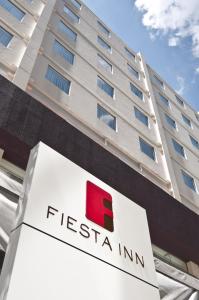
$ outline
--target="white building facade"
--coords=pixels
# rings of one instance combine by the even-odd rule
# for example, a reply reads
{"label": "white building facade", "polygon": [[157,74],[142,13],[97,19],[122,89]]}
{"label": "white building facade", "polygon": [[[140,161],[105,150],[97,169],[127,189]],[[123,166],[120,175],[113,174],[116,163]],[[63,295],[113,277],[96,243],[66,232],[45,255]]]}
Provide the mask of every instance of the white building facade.
{"label": "white building facade", "polygon": [[143,57],[130,49],[82,3],[74,1],[50,1],[28,0],[12,2],[7,0],[0,2],[1,25],[0,66],[1,74],[32,95],[39,101],[61,116],[115,155],[194,211],[199,213],[199,172],[197,167],[199,156],[199,118],[197,113],[155,72],[146,64]]}

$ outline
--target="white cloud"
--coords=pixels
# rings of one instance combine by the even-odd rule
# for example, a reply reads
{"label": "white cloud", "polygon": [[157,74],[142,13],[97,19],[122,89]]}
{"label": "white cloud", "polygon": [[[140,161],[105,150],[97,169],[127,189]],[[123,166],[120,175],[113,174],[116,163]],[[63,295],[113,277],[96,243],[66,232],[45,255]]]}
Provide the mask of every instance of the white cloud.
{"label": "white cloud", "polygon": [[152,33],[154,32],[149,32],[149,36],[152,41],[155,41],[156,37],[156,34]]}
{"label": "white cloud", "polygon": [[195,73],[199,75],[199,68],[198,66],[195,70]]}
{"label": "white cloud", "polygon": [[169,37],[168,44],[170,47],[176,47],[178,44],[179,46],[180,40],[178,37],[171,37],[170,39]]}
{"label": "white cloud", "polygon": [[100,117],[100,121],[101,120],[108,125],[112,126],[113,122],[113,117],[112,116],[107,114],[108,115],[103,115]]}
{"label": "white cloud", "polygon": [[183,77],[179,76],[177,76],[176,80],[177,78],[177,82],[179,86],[179,87],[176,91],[179,95],[183,95],[183,94],[185,87],[185,81]]}
{"label": "white cloud", "polygon": [[135,2],[136,7],[143,13],[143,24],[150,29],[154,30],[160,33],[161,32],[164,34],[170,34],[169,45],[171,46],[175,46],[179,44],[180,40],[186,37],[191,37],[192,41],[192,52],[194,56],[199,58],[199,0],[137,0]]}

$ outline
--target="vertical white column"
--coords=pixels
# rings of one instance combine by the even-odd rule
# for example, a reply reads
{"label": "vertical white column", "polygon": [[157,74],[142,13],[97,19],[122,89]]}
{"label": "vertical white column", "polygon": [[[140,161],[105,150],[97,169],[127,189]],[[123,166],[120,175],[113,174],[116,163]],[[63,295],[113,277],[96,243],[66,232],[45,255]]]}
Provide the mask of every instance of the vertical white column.
{"label": "vertical white column", "polygon": [[140,53],[141,63],[145,76],[145,83],[150,95],[150,102],[152,110],[154,113],[156,123],[155,124],[157,131],[157,136],[159,140],[160,146],[161,147],[163,151],[162,156],[163,154],[163,163],[166,175],[167,175],[168,183],[168,188],[176,199],[181,202],[181,199],[179,191],[177,184],[176,178],[172,164],[170,157],[169,150],[167,144],[166,139],[163,128],[162,129],[162,124],[157,105],[150,77],[147,66],[142,55]]}
{"label": "vertical white column", "polygon": [[35,62],[42,42],[50,19],[56,2],[56,0],[48,0],[44,5],[42,12],[38,19],[36,26],[30,40],[27,45],[27,47],[22,59],[19,67],[16,72],[13,82],[14,83],[21,88],[21,89],[26,90]]}

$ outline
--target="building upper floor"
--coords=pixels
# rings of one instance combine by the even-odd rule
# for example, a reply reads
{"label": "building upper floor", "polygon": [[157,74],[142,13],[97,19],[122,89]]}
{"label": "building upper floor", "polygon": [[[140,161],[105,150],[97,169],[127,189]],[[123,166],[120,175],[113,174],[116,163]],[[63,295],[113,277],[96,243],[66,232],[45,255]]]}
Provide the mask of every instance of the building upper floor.
{"label": "building upper floor", "polygon": [[[199,127],[198,114],[150,67],[145,62],[141,54],[135,52],[124,43],[96,16],[80,1],[73,0],[61,1],[20,0],[16,1],[0,1],[2,17],[0,25],[0,67],[1,74],[32,95],[39,101],[120,158],[125,162],[181,201],[181,196],[179,192],[181,186],[176,178],[181,178],[181,183],[194,187],[196,192],[199,185],[199,178],[197,166],[198,154]],[[196,204],[199,199],[196,194]]]}

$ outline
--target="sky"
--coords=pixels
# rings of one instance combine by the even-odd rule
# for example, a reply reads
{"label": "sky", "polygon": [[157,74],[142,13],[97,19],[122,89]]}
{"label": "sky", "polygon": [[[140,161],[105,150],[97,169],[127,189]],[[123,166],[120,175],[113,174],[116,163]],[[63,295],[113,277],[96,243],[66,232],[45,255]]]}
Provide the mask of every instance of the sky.
{"label": "sky", "polygon": [[146,62],[170,85],[195,109],[199,112],[199,0],[82,0],[102,21],[132,49],[137,52],[141,52],[144,56]]}

